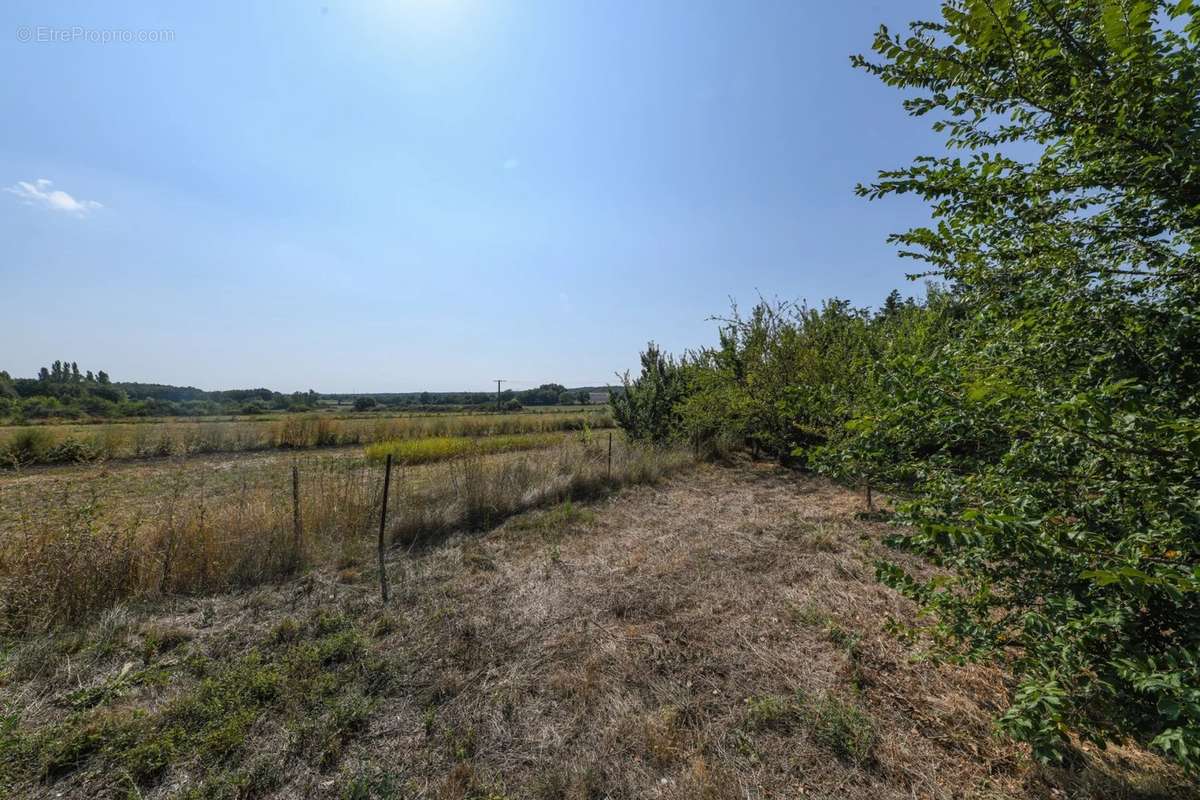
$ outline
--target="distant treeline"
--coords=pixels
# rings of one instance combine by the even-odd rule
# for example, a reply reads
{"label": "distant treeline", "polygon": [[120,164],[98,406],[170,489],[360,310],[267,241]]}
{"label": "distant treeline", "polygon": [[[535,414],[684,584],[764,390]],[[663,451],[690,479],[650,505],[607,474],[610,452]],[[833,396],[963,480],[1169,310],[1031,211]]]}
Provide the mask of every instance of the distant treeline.
{"label": "distant treeline", "polygon": [[[345,406],[359,411],[397,409],[409,410],[458,408],[469,409],[495,409],[497,394],[485,392],[421,392],[382,394],[321,394],[312,390],[287,394],[264,388],[206,391],[194,387],[132,382],[113,382],[106,371],[81,370],[75,361],[58,361],[40,369],[36,378],[15,378],[0,370],[0,419],[23,420],[182,416],[249,415],[277,412],[307,412],[326,405]],[[501,408],[588,403],[590,387],[571,390],[552,382],[527,391],[505,391],[500,394]]]}
{"label": "distant treeline", "polygon": [[450,406],[494,408],[498,400],[502,407],[566,405],[588,404],[591,392],[608,392],[610,387],[583,387],[571,389],[557,383],[547,383],[531,389],[518,391],[507,389],[499,393],[491,392],[427,392],[356,394],[324,394],[320,396],[327,403],[370,405],[372,400],[375,404],[393,407]]}

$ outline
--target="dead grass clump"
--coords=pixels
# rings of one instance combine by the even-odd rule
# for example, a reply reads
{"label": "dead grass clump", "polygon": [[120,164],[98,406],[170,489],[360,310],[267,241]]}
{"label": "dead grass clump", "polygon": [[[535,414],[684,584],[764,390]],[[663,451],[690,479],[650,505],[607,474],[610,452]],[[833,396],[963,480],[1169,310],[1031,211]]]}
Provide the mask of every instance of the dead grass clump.
{"label": "dead grass clump", "polygon": [[342,584],[352,584],[358,582],[362,577],[362,573],[360,570],[350,567],[339,569],[335,576],[336,580]]}
{"label": "dead grass clump", "polygon": [[504,800],[504,795],[493,790],[491,786],[478,775],[472,765],[466,762],[462,762],[455,765],[445,777],[436,791],[435,797],[439,800]]}
{"label": "dead grass clump", "polygon": [[192,639],[194,634],[190,631],[179,626],[167,625],[159,623],[145,623],[139,630],[142,640],[142,658],[147,663],[159,656],[169,652]]}
{"label": "dead grass clump", "polygon": [[594,764],[581,765],[575,764],[550,766],[544,773],[534,778],[530,787],[532,796],[538,800],[597,800],[609,796],[605,791],[606,783],[602,770]]}
{"label": "dead grass clump", "polygon": [[477,541],[468,541],[461,549],[461,557],[464,567],[475,572],[489,572],[496,570],[496,564],[494,559],[488,551]]}
{"label": "dead grass clump", "polygon": [[664,707],[647,715],[642,719],[641,734],[645,754],[650,764],[660,768],[670,766],[679,760],[684,754],[684,737],[679,725],[679,710],[672,707]]}
{"label": "dead grass clump", "polygon": [[680,780],[674,796],[682,800],[741,800],[742,796],[736,781],[727,770],[710,766],[704,758],[698,756],[692,759],[686,772]]}

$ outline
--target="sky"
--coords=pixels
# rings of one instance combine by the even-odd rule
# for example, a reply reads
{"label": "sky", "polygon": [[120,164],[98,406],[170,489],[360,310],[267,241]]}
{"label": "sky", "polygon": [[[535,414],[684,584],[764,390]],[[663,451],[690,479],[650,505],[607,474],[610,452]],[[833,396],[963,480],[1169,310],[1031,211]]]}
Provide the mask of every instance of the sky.
{"label": "sky", "polygon": [[915,199],[868,202],[854,195],[855,184],[941,148],[927,122],[907,117],[899,93],[849,65],[850,54],[868,51],[875,29],[936,15],[936,0],[874,2],[643,0],[466,0],[102,3],[8,2],[0,6],[0,103],[6,112],[0,135],[0,367],[23,377],[59,357],[122,379],[222,389],[249,386],[334,392],[486,390],[502,377],[518,389],[552,381],[570,386],[608,384],[653,339],[673,352],[716,342],[715,316],[765,297],[818,303],[829,296],[877,306],[891,289],[921,295],[885,237],[929,218]]}

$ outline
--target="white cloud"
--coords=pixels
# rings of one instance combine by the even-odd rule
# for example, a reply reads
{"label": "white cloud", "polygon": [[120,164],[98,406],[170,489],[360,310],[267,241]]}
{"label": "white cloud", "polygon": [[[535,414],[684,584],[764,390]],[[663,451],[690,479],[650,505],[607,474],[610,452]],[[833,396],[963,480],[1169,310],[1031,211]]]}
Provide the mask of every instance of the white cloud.
{"label": "white cloud", "polygon": [[511,157],[502,162],[502,168],[506,170],[512,170],[516,169],[521,165],[518,159]]}
{"label": "white cloud", "polygon": [[51,210],[63,212],[79,216],[84,216],[93,210],[104,207],[99,202],[88,200],[78,200],[64,191],[51,188],[53,184],[50,180],[42,178],[32,182],[20,181],[10,187],[6,187],[5,191],[15,195],[28,205],[37,205]]}

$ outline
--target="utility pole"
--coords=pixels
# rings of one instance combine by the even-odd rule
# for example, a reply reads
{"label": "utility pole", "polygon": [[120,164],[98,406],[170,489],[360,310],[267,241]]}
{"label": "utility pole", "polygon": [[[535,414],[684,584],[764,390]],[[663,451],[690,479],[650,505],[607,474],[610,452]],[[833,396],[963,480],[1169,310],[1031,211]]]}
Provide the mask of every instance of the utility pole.
{"label": "utility pole", "polygon": [[498,412],[501,410],[501,384],[509,381],[505,379],[496,379],[497,388],[496,393],[496,408]]}

